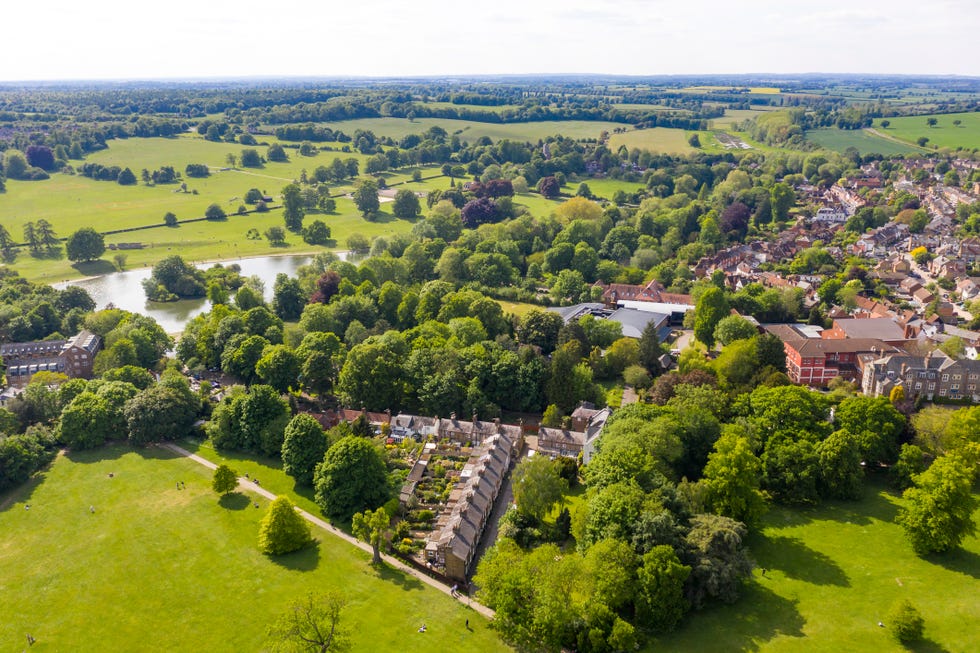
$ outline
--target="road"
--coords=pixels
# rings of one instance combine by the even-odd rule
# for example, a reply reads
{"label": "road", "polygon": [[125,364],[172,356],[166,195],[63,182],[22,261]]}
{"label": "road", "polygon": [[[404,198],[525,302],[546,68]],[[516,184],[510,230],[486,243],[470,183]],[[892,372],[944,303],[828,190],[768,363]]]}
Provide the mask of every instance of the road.
{"label": "road", "polygon": [[[453,595],[452,588],[407,565],[396,558],[382,553],[382,558],[386,564],[403,572],[440,591],[473,609],[489,619],[493,619],[495,614],[493,610],[461,594]],[[306,520],[323,530],[371,554],[373,549],[367,544],[341,531],[327,522],[297,507],[297,512]],[[218,468],[216,464],[183,448],[171,443],[165,443],[161,446],[177,454],[188,458],[212,470]],[[244,490],[271,500],[276,500],[277,496],[246,478],[240,476],[238,486]]]}

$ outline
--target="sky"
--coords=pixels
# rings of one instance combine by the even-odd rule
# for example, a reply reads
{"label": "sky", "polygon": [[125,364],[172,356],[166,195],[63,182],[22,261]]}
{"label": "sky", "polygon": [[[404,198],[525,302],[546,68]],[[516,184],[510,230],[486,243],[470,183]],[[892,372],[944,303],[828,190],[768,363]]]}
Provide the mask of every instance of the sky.
{"label": "sky", "polygon": [[807,72],[965,75],[980,76],[980,3],[975,0],[832,0],[793,2],[786,0],[497,0],[479,3],[444,0],[272,0],[169,0],[159,3],[124,0],[48,0],[36,3],[8,0],[0,15],[4,56],[0,62],[0,80],[135,79],[264,76],[402,76],[565,73],[644,75],[696,74],[793,73]]}

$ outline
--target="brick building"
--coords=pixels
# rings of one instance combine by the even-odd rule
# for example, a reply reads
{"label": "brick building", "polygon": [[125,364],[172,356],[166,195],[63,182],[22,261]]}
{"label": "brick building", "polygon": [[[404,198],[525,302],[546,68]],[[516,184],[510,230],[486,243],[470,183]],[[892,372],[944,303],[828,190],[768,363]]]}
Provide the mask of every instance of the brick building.
{"label": "brick building", "polygon": [[71,339],[65,340],[39,341],[24,343],[7,343],[0,346],[0,357],[5,365],[8,384],[20,386],[27,385],[36,372],[47,371],[66,374],[70,378],[92,378],[95,355],[102,349],[102,339],[94,333],[84,330]]}

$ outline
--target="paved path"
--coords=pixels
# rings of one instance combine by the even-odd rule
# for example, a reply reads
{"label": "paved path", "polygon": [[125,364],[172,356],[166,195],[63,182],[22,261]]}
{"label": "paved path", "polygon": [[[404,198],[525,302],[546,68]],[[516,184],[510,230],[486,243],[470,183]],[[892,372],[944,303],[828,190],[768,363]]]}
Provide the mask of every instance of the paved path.
{"label": "paved path", "polygon": [[[493,610],[477,602],[462,594],[454,596],[450,587],[391,556],[382,554],[385,563],[456,599],[489,619],[493,619],[495,614]],[[327,522],[297,507],[297,512],[306,520],[337,537],[367,552],[372,553],[371,546],[338,529]],[[161,446],[198,463],[212,470],[218,468],[216,464],[183,448],[171,443],[163,443]],[[238,477],[239,487],[264,497],[270,500],[275,500],[277,496],[246,478]]]}

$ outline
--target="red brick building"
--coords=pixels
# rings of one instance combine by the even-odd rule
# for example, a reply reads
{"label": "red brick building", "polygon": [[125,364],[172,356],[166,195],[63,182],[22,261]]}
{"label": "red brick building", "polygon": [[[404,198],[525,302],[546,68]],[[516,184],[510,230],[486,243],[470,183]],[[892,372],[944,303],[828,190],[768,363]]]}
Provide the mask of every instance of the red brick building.
{"label": "red brick building", "polygon": [[765,327],[766,331],[775,335],[783,341],[786,358],[787,375],[793,383],[819,387],[826,386],[830,381],[839,376],[851,381],[860,380],[859,358],[861,354],[875,354],[880,356],[902,351],[878,339],[870,338],[851,338],[841,339],[808,337],[798,329],[788,325],[770,325]]}

